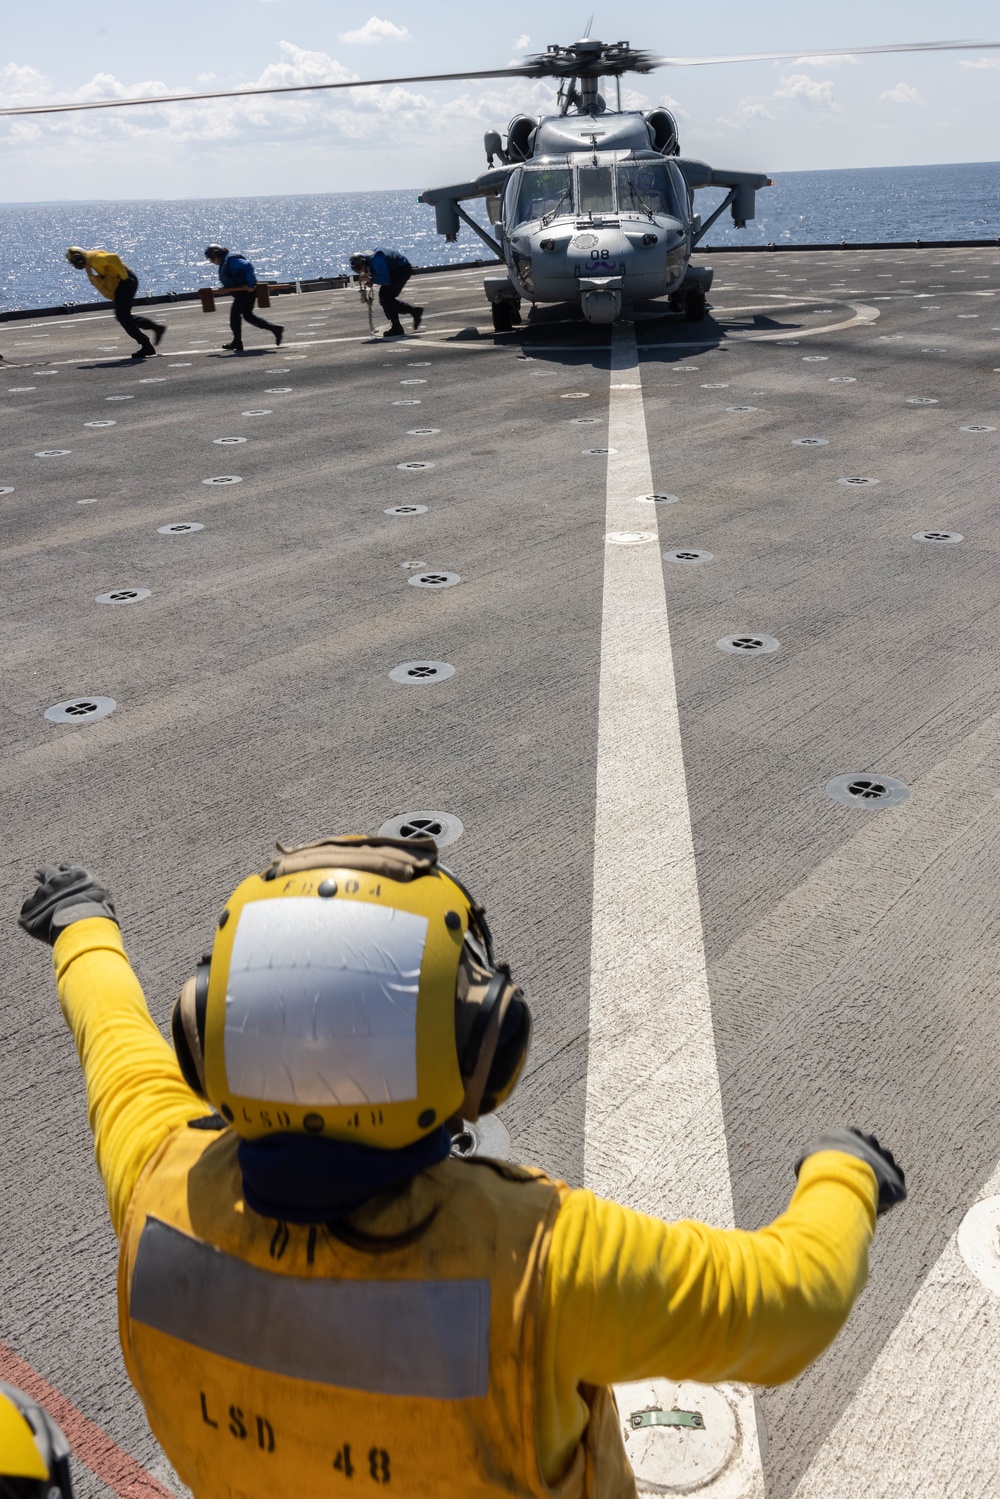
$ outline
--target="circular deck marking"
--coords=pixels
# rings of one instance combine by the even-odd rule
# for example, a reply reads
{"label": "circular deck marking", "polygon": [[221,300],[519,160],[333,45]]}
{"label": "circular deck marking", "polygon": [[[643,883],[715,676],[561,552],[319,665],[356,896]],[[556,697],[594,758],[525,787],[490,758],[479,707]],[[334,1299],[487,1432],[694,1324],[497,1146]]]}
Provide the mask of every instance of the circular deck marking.
{"label": "circular deck marking", "polygon": [[835,376],[833,377],[828,377],[828,383],[857,383],[856,377],[842,376]]}
{"label": "circular deck marking", "polygon": [[38,450],[34,456],[41,458],[48,458],[58,456],[65,456],[70,454],[72,450]]}
{"label": "circular deck marking", "polygon": [[92,498],[87,498],[81,499],[76,502],[79,505],[87,505],[97,503],[99,498],[94,497]]}
{"label": "circular deck marking", "polygon": [[190,361],[186,362],[172,363],[167,366],[170,368],[185,368],[192,367]]}
{"label": "circular deck marking", "polygon": [[269,415],[273,413],[271,409],[256,409],[252,410],[244,411],[240,414],[245,417],[256,417]]}
{"label": "circular deck marking", "polygon": [[939,404],[938,398],[918,397],[914,398],[905,398],[905,404],[919,406],[923,406],[935,404]]}
{"label": "circular deck marking", "polygon": [[176,522],[168,524],[157,528],[158,534],[170,535],[175,534],[183,534],[202,530],[204,527],[202,523]]}
{"label": "circular deck marking", "polygon": [[498,1161],[508,1161],[511,1155],[511,1144],[509,1132],[495,1115],[487,1115],[473,1123],[463,1120],[462,1127],[452,1138],[451,1155],[455,1157],[483,1157]]}
{"label": "circular deck marking", "polygon": [[0,486],[0,495],[6,495],[14,492],[14,486]]}
{"label": "circular deck marking", "polygon": [[813,310],[814,314],[823,315],[832,314],[835,309],[831,308],[814,308]]}
{"label": "circular deck marking", "polygon": [[641,531],[617,531],[606,533],[606,541],[611,544],[629,546],[642,545],[657,539],[656,533]]}
{"label": "circular deck marking", "polygon": [[568,393],[562,393],[560,397],[562,399],[579,399],[590,398],[590,392],[570,392]]}
{"label": "circular deck marking", "polygon": [[105,605],[113,605],[128,604],[141,601],[151,596],[151,591],[147,588],[125,588],[112,591],[96,596],[95,602]]}
{"label": "circular deck marking", "polygon": [[18,387],[8,388],[8,393],[28,393],[36,390],[36,387],[32,386],[30,387]]}
{"label": "circular deck marking", "polygon": [[662,553],[663,559],[669,561],[679,563],[701,563],[713,560],[713,553],[706,551],[701,551],[690,549],[677,549],[679,550],[666,551]]}
{"label": "circular deck marking", "polygon": [[877,809],[902,805],[910,799],[910,790],[903,782],[887,776],[863,772],[841,774],[830,780],[825,787],[827,795],[844,806]]}
{"label": "circular deck marking", "polygon": [[879,484],[880,480],[876,478],[868,476],[848,476],[839,478],[837,481],[841,485],[853,487],[873,486]]}
{"label": "circular deck marking", "polygon": [[752,413],[758,411],[757,407],[750,405],[733,405],[727,407],[725,411],[732,413]]}
{"label": "circular deck marking", "polygon": [[636,496],[636,502],[640,503],[663,504],[675,503],[679,502],[679,497],[675,494],[663,492],[657,492],[649,494]]}
{"label": "circular deck marking", "polygon": [[106,401],[122,401],[134,399],[134,396],[130,394],[117,394],[105,397]]}
{"label": "circular deck marking", "polygon": [[396,666],[389,673],[390,679],[397,683],[420,684],[444,680],[454,675],[456,669],[448,663],[429,661],[411,661]]}
{"label": "circular deck marking", "polygon": [[981,1200],[962,1219],[957,1235],[958,1247],[967,1265],[987,1289],[1000,1297],[1000,1196]]}
{"label": "circular deck marking", "polygon": [[586,417],[568,419],[571,424],[583,425],[598,424],[602,419],[598,417],[588,416]]}
{"label": "circular deck marking", "polygon": [[111,419],[103,420],[89,421],[82,424],[87,428],[103,428],[113,426],[117,424],[115,420]]}
{"label": "circular deck marking", "polygon": [[414,362],[408,362],[408,367],[414,368],[423,367],[431,367],[431,361],[416,361]]}
{"label": "circular deck marking", "polygon": [[143,384],[154,383],[164,383],[167,381],[167,377],[144,377],[138,382]]}
{"label": "circular deck marking", "polygon": [[424,505],[407,505],[403,504],[386,508],[383,513],[390,515],[404,515],[406,516],[427,513],[428,507]]}
{"label": "circular deck marking", "polygon": [[266,388],[265,393],[273,394],[282,393],[292,393],[292,387],[275,387],[273,388]]}
{"label": "circular deck marking", "polygon": [[426,379],[422,377],[411,377],[400,380],[399,384],[406,386],[411,386],[428,383]]}
{"label": "circular deck marking", "polygon": [[748,1446],[734,1408],[724,1388],[650,1378],[618,1387],[619,1419],[625,1447],[640,1495],[689,1495],[707,1488],[717,1479],[727,1487],[725,1474],[735,1478],[730,1493],[748,1493],[752,1480],[745,1477],[744,1449]]}
{"label": "circular deck marking", "polygon": [[418,460],[411,460],[396,465],[399,470],[407,472],[417,472],[429,469],[434,467],[433,462]]}
{"label": "circular deck marking", "polygon": [[45,710],[44,717],[51,722],[60,723],[76,723],[86,720],[92,720],[105,717],[115,710],[117,705],[115,700],[109,697],[95,695],[71,699],[52,706]]}
{"label": "circular deck marking", "polygon": [[263,373],[274,375],[280,375],[290,373],[287,367],[277,367],[264,369]]}
{"label": "circular deck marking", "polygon": [[395,406],[414,406],[421,403],[420,399],[412,398],[404,399],[395,400],[391,403]]}
{"label": "circular deck marking", "polygon": [[441,429],[427,427],[408,430],[407,435],[423,436],[439,435]]}
{"label": "circular deck marking", "polygon": [[964,538],[962,533],[956,533],[938,530],[929,530],[912,534],[915,541],[937,544],[953,544],[961,542]]}
{"label": "circular deck marking", "polygon": [[435,589],[449,588],[461,582],[461,577],[457,573],[434,570],[417,573],[407,579],[408,584],[417,587]]}
{"label": "circular deck marking", "polygon": [[226,437],[212,440],[214,445],[233,445],[245,443],[248,440],[243,436],[235,436],[231,437]]}
{"label": "circular deck marking", "polygon": [[991,432],[996,430],[995,426],[980,424],[961,425],[960,430],[968,433]]}
{"label": "circular deck marking", "polygon": [[222,475],[208,478],[202,481],[204,485],[213,486],[219,486],[237,484],[243,481],[241,476],[231,475]]}
{"label": "circular deck marking", "polygon": [[759,654],[775,652],[779,647],[779,641],[773,637],[765,634],[740,634],[721,639],[716,642],[717,646],[721,651],[738,655]]}
{"label": "circular deck marking", "polygon": [[800,346],[800,341],[794,340],[780,340],[775,342],[777,347],[796,347]]}
{"label": "circular deck marking", "polygon": [[802,356],[803,362],[828,362],[829,356]]}
{"label": "circular deck marking", "polygon": [[701,388],[708,390],[726,389],[730,387],[728,383],[702,383]]}
{"label": "circular deck marking", "polygon": [[828,445],[828,439],[813,437],[793,440],[793,445],[814,447],[817,446]]}
{"label": "circular deck marking", "polygon": [[928,347],[921,349],[921,353],[929,354],[944,353],[948,351],[945,347],[937,346],[933,347]]}
{"label": "circular deck marking", "polygon": [[957,316],[961,319],[966,319],[977,318],[981,315],[975,314],[958,314]]}

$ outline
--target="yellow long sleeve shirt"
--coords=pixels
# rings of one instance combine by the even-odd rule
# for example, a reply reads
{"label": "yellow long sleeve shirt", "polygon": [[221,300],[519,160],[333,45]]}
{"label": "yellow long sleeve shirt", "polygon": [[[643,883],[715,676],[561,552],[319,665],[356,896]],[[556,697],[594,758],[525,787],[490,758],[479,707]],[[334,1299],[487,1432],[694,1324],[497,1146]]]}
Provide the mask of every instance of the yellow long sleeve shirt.
{"label": "yellow long sleeve shirt", "polygon": [[[542,1289],[536,1403],[542,1470],[551,1483],[564,1471],[586,1425],[587,1409],[577,1389],[654,1376],[710,1382],[733,1380],[770,1384],[794,1378],[828,1346],[845,1321],[867,1278],[867,1253],[875,1228],[877,1189],[873,1171],[857,1158],[827,1151],[806,1160],[787,1211],[759,1232],[714,1229],[698,1222],[661,1222],[580,1190],[569,1192],[556,1218]],[[53,956],[62,1010],[76,1041],[86,1080],[89,1118],[113,1224],[119,1238],[139,1175],[168,1135],[205,1114],[206,1104],[186,1087],[174,1054],[152,1020],[114,922],[93,917],[70,925],[58,939]]]}
{"label": "yellow long sleeve shirt", "polygon": [[132,274],[119,256],[111,252],[93,251],[85,251],[84,255],[86,272],[91,283],[106,299],[113,301],[118,285]]}

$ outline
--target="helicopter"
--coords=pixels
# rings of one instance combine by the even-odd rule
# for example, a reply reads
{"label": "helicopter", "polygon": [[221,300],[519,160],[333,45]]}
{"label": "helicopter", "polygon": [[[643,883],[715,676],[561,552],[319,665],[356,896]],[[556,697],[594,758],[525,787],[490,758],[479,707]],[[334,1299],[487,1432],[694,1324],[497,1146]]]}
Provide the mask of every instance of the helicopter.
{"label": "helicopter", "polygon": [[[463,221],[506,263],[506,275],[486,275],[484,287],[495,331],[510,331],[521,318],[521,302],[558,304],[594,324],[608,324],[634,312],[636,303],[667,297],[667,308],[694,322],[705,317],[713,269],[691,264],[692,250],[728,207],[738,229],[755,216],[755,191],[774,184],[766,174],[722,170],[680,155],[677,122],[670,110],[621,111],[619,82],[624,72],[648,70],[656,61],[624,40],[610,45],[588,37],[569,46],[554,46],[526,63],[540,76],[559,77],[558,114],[537,119],[520,113],[509,123],[505,144],[496,130],[484,136],[488,170],[474,181],[422,192],[418,200],[435,208],[437,232],[453,243]],[[723,186],[729,193],[706,220],[693,210],[696,189]],[[495,238],[460,206],[464,201],[484,197]],[[597,85],[601,76],[615,77],[619,108],[610,110]]]}
{"label": "helicopter", "polygon": [[[437,232],[453,243],[464,221],[506,265],[506,275],[487,274],[484,287],[496,331],[510,331],[521,318],[521,303],[561,305],[592,323],[613,323],[657,298],[692,321],[704,319],[713,271],[691,265],[691,252],[728,206],[738,228],[755,216],[755,192],[774,183],[766,174],[721,170],[681,155],[676,120],[665,106],[644,112],[621,110],[620,80],[625,73],[647,74],[659,68],[789,60],[802,56],[803,49],[696,57],[656,56],[622,42],[607,44],[589,36],[568,46],[555,45],[514,65],[484,70],[332,82],[277,85],[0,108],[0,117],[45,115],[291,93],[299,94],[398,84],[467,81],[496,78],[559,79],[556,114],[537,119],[521,114],[509,123],[505,144],[498,131],[486,132],[487,171],[474,180],[424,191],[417,200],[435,208]],[[939,41],[808,50],[811,59],[882,54],[1000,49],[997,41]],[[694,210],[694,192],[711,187],[729,191],[707,220]],[[461,206],[473,199],[484,199],[494,237]],[[610,110],[597,85],[603,76],[616,80],[616,109]]]}

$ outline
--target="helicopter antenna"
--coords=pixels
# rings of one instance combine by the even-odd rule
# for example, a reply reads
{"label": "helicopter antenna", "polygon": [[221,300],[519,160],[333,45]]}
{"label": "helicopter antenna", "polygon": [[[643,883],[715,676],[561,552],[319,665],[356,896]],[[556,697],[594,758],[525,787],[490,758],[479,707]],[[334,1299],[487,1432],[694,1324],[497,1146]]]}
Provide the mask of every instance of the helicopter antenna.
{"label": "helicopter antenna", "polygon": [[595,18],[595,13],[592,12],[587,22],[583,35],[583,39],[586,40],[590,38]]}

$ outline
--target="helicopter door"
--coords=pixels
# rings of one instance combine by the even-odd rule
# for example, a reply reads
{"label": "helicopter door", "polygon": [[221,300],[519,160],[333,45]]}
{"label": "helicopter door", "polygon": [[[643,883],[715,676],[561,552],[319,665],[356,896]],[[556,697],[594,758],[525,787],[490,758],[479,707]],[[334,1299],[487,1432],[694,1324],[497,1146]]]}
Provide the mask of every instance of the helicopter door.
{"label": "helicopter door", "polygon": [[608,166],[580,166],[578,170],[578,209],[580,213],[599,214],[615,212],[615,205],[612,168]]}

